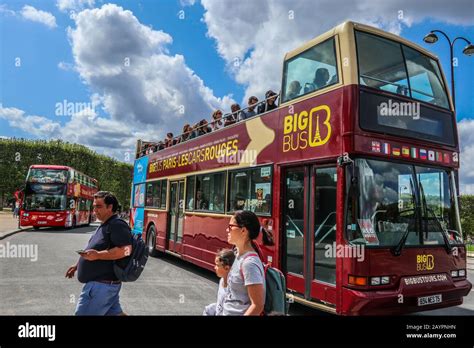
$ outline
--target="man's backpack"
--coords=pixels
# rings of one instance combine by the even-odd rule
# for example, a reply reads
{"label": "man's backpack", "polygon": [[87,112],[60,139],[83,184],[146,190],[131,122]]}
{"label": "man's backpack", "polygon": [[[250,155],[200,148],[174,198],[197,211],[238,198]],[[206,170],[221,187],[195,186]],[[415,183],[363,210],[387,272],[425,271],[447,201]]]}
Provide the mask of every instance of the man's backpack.
{"label": "man's backpack", "polygon": [[[128,260],[126,265],[121,265],[120,266],[118,262],[114,262],[114,272],[119,281],[126,282],[132,282],[137,280],[141,274],[147,262],[149,254],[145,243],[141,237],[136,234],[132,235],[129,225],[122,219],[118,219],[121,223],[126,224],[130,232],[132,250],[130,255],[126,259]],[[109,225],[107,225],[107,229],[106,233],[109,237],[109,245],[111,244],[110,233],[108,229]],[[124,262],[119,262],[122,264]],[[120,261],[122,260],[115,260]]]}
{"label": "man's backpack", "polygon": [[[264,267],[265,287],[266,291],[265,296],[264,315],[288,315],[288,305],[286,299],[286,281],[282,272],[276,268],[272,267],[268,264],[263,263]],[[245,256],[241,264],[241,266],[245,259],[252,256],[256,256],[260,258],[258,254],[254,253]],[[243,273],[241,268],[240,271],[243,279]]]}

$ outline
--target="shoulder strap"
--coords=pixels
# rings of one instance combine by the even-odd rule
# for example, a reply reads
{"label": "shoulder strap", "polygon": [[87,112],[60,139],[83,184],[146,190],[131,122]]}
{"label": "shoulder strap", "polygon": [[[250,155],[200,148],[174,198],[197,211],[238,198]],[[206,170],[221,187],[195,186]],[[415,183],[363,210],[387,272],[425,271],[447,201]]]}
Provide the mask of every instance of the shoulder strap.
{"label": "shoulder strap", "polygon": [[246,255],[242,260],[240,264],[240,273],[243,279],[244,279],[242,268],[242,265],[245,260],[250,257],[254,256],[259,257],[259,255],[255,253],[251,253],[251,254]]}

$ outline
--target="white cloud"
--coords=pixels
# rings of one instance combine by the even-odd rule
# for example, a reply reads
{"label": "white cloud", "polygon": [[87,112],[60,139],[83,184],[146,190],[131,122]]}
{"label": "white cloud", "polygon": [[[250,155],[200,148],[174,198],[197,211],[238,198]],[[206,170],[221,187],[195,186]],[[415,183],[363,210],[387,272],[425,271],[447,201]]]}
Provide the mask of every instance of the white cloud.
{"label": "white cloud", "polygon": [[54,28],[57,27],[56,20],[56,18],[50,13],[45,11],[39,10],[29,5],[25,5],[22,9],[21,14],[25,19],[43,24],[50,28]]}
{"label": "white cloud", "polygon": [[215,97],[212,90],[188,67],[182,55],[169,55],[167,47],[172,41],[172,37],[167,33],[153,29],[140,23],[133,13],[113,4],[107,4],[100,8],[83,10],[74,17],[76,27],[67,29],[72,48],[76,69],[85,83],[89,85],[104,108],[113,120],[126,122],[131,129],[148,129],[155,132],[153,139],[162,139],[167,131],[179,132],[185,121],[190,123],[209,116],[214,108],[228,108],[233,101],[230,96]]}
{"label": "white cloud", "polygon": [[[474,25],[473,13],[474,7],[472,0],[458,0],[455,4],[441,0],[426,0],[414,1],[410,0],[388,1],[364,0],[331,0],[305,1],[277,0],[255,0],[227,1],[201,0],[205,13],[203,19],[208,28],[208,36],[215,39],[218,53],[224,58],[235,77],[236,81],[246,87],[244,99],[253,94],[261,97],[267,89],[279,90],[281,82],[281,63],[285,53],[293,49],[346,20],[351,20],[375,26],[399,34],[403,28],[422,21],[428,18],[453,24],[466,25]],[[233,67],[237,58],[242,62],[238,67]]]}
{"label": "white cloud", "polygon": [[15,11],[8,9],[7,5],[5,4],[0,4],[0,14],[4,14],[14,16],[16,15]]}
{"label": "white cloud", "polygon": [[94,7],[95,3],[95,0],[57,0],[56,6],[57,6],[59,10],[65,12],[70,10],[73,11],[79,11],[85,8],[90,7],[88,8]]}
{"label": "white cloud", "polygon": [[0,103],[0,118],[7,120],[10,126],[21,130],[39,137],[48,137],[53,134],[59,131],[60,127],[58,123],[53,122],[49,119],[45,117],[33,115],[25,115],[24,111],[13,107],[5,108]]}
{"label": "white cloud", "polygon": [[460,188],[461,194],[474,194],[474,159],[474,119],[472,118],[470,119],[464,119],[458,123],[458,129],[460,145],[460,179],[459,177],[460,184]]}
{"label": "white cloud", "polygon": [[74,66],[73,64],[61,61],[61,62],[58,63],[58,68],[65,71],[69,71],[74,70]]}

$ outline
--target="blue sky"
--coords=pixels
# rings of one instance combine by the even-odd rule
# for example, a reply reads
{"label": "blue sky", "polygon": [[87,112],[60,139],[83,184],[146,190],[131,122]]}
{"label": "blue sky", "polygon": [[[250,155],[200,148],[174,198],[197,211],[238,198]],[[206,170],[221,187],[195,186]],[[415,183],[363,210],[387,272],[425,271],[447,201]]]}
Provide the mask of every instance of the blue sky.
{"label": "blue sky", "polygon": [[[425,44],[421,39],[432,29],[444,30],[450,37],[463,36],[474,41],[474,5],[469,0],[440,1],[423,1],[395,0],[387,2],[371,0],[296,1],[282,0],[242,0],[238,2],[227,0],[163,0],[119,1],[79,0],[15,0],[0,1],[1,67],[0,101],[3,112],[0,116],[0,136],[32,138],[60,138],[81,143],[97,151],[123,159],[124,152],[133,151],[135,138],[161,138],[170,129],[177,133],[186,120],[191,123],[208,116],[213,108],[223,108],[226,112],[233,101],[241,102],[253,93],[261,98],[268,88],[279,90],[283,54],[347,19],[371,24],[396,33],[439,55],[449,84],[449,46],[443,37],[434,45]],[[455,73],[458,114],[463,151],[474,152],[474,90],[472,80],[474,73],[474,58],[462,55],[463,42],[457,42],[454,52],[459,61]],[[89,117],[59,116],[55,114],[56,104],[64,101],[96,104]],[[464,174],[465,184],[474,191],[474,165],[466,161]],[[118,72],[114,70],[117,60],[131,56],[131,68],[123,68]],[[295,19],[288,27],[288,11],[293,11]],[[15,66],[19,57],[21,65]],[[184,105],[184,112],[177,112]]]}

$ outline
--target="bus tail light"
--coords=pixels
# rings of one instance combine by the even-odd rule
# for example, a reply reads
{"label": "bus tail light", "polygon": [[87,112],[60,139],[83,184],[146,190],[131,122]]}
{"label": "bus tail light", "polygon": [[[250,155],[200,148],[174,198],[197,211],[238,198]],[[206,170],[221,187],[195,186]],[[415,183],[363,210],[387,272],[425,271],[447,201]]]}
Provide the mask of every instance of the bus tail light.
{"label": "bus tail light", "polygon": [[366,286],[367,284],[367,277],[365,277],[349,275],[349,281],[348,281],[350,285],[362,286]]}

